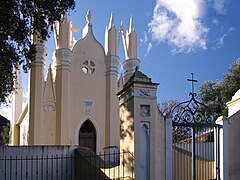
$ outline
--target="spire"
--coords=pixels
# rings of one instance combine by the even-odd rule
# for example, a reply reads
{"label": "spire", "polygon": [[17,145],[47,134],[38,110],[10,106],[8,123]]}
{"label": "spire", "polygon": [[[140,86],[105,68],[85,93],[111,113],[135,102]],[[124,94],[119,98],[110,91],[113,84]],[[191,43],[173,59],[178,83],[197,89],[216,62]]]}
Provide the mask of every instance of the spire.
{"label": "spire", "polygon": [[74,45],[74,38],[73,33],[78,32],[79,32],[79,29],[75,29],[73,25],[73,22],[68,20],[66,12],[65,14],[61,16],[61,18],[59,22],[55,22],[53,28],[54,26],[54,33],[55,39],[56,49],[65,48],[67,48],[72,49]]}
{"label": "spire", "polygon": [[92,33],[92,25],[91,20],[92,22],[92,14],[90,10],[88,10],[86,16],[85,15],[87,23],[83,29],[82,34],[83,39],[89,32]]}
{"label": "spire", "polygon": [[131,14],[129,26],[129,31],[128,32],[129,34],[134,31],[133,18]]}
{"label": "spire", "polygon": [[114,25],[114,13],[112,11],[110,18],[108,29],[111,29]]}
{"label": "spire", "polygon": [[67,18],[67,14],[65,12],[64,16],[63,14],[59,23],[58,22],[58,27],[56,27],[56,36],[57,46],[58,50],[60,48],[67,48],[71,47],[69,45],[70,38],[69,37],[70,31],[69,26],[69,22]]}
{"label": "spire", "polygon": [[44,91],[44,100],[47,101],[53,101],[54,103],[55,99],[55,95],[53,78],[52,72],[51,65],[50,63],[48,70],[46,80]]}
{"label": "spire", "polygon": [[86,16],[86,20],[89,25],[91,25],[92,15],[91,11],[89,10],[88,9]]}
{"label": "spire", "polygon": [[118,33],[114,24],[114,15],[112,11],[110,18],[108,28],[106,25],[105,40],[105,52],[107,56],[111,55],[116,56],[118,52],[119,40],[119,33]]}
{"label": "spire", "polygon": [[14,80],[14,89],[12,99],[13,97],[12,104],[12,119],[14,123],[16,123],[18,119],[19,118],[22,111],[22,100],[23,92],[22,85],[22,81],[20,67],[18,66],[19,67],[14,67],[13,71],[16,76],[16,78]]}
{"label": "spire", "polygon": [[124,48],[125,56],[126,60],[129,59],[138,59],[137,52],[137,34],[133,25],[133,17],[131,16],[130,18],[129,29],[130,30],[126,31],[126,36],[124,33],[123,23],[121,21],[120,31],[122,35],[123,44]]}
{"label": "spire", "polygon": [[138,59],[137,52],[137,35],[134,28],[133,23],[133,18],[132,16],[130,17],[129,30],[127,39],[128,53],[128,57],[131,59]]}
{"label": "spire", "polygon": [[123,21],[121,21],[120,30],[120,32],[122,36],[123,45],[124,49],[125,58],[128,59],[128,58],[127,43],[124,32]]}
{"label": "spire", "polygon": [[121,23],[120,31],[122,35],[123,42],[125,54],[125,61],[123,62],[124,74],[124,81],[127,82],[128,80],[132,75],[135,71],[137,69],[135,68],[140,66],[140,62],[138,58],[137,51],[137,34],[133,25],[133,18],[131,15],[130,19],[129,28],[126,32],[126,36],[124,33],[123,26]]}

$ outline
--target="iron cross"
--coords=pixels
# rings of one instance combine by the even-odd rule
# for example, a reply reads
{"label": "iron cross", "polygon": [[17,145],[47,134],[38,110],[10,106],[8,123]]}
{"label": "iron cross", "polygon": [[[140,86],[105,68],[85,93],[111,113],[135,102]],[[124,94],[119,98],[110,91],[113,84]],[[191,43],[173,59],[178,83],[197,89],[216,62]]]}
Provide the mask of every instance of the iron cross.
{"label": "iron cross", "polygon": [[193,73],[191,73],[192,78],[190,79],[188,79],[186,80],[192,82],[192,92],[194,95],[194,82],[199,82],[197,80],[193,79]]}

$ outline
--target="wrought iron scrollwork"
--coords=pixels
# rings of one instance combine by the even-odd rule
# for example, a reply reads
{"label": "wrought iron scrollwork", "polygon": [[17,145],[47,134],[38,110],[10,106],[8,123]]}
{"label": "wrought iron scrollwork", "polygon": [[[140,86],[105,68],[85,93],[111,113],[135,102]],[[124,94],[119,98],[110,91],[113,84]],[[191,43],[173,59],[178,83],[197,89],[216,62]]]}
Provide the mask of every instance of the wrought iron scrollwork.
{"label": "wrought iron scrollwork", "polygon": [[173,110],[172,109],[173,121],[176,123],[183,123],[187,124],[192,123],[197,123],[201,124],[205,123],[209,124],[214,123],[213,120],[213,119],[210,115],[206,113],[206,111],[211,112],[210,108],[205,105],[202,103],[196,100],[195,95],[196,97],[196,93],[190,93],[191,99],[187,101],[180,103],[176,106],[175,106]]}
{"label": "wrought iron scrollwork", "polygon": [[198,81],[193,79],[193,73],[192,75],[192,79],[189,79],[187,80],[192,82],[192,92],[188,95],[192,97],[191,98],[190,100],[180,103],[174,107],[172,111],[173,121],[174,123],[183,124],[191,124],[189,125],[198,124],[213,124],[215,123],[211,115],[211,110],[209,107],[202,103],[196,100],[196,93],[194,93],[193,83]]}

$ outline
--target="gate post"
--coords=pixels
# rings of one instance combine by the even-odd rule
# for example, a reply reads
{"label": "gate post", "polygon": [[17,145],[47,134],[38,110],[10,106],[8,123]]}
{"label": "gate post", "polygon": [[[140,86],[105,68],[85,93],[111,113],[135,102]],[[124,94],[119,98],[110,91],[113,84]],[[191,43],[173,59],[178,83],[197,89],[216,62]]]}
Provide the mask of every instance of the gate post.
{"label": "gate post", "polygon": [[165,162],[166,166],[166,179],[171,180],[172,180],[172,116],[168,114],[165,116],[166,134],[166,164]]}
{"label": "gate post", "polygon": [[216,124],[221,125],[223,128],[220,129],[219,136],[220,140],[219,141],[220,145],[219,143],[220,149],[219,148],[220,157],[220,179],[223,180],[228,179],[228,127],[229,123],[227,118],[225,116],[221,116],[216,120]]}

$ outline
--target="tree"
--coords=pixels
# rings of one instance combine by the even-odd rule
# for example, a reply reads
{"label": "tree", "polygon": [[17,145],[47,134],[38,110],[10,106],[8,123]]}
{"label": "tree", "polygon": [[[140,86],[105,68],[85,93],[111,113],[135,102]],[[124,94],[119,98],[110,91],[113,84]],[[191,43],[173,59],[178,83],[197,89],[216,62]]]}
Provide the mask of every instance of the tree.
{"label": "tree", "polygon": [[169,101],[164,101],[158,104],[159,109],[162,114],[166,115],[166,114],[171,112],[174,107],[178,104],[180,103],[176,100],[167,100]]}
{"label": "tree", "polygon": [[240,59],[237,59],[230,67],[227,74],[224,77],[223,84],[222,82],[222,87],[221,96],[223,101],[225,102],[230,101],[232,97],[240,88]]}
{"label": "tree", "polygon": [[[201,102],[209,107],[209,109],[206,108],[202,106],[203,112],[205,112],[211,116],[214,120],[218,118],[218,117],[222,115],[226,115],[227,112],[225,106],[226,108],[226,104],[222,99],[221,93],[222,89],[222,84],[221,82],[217,82],[205,81],[201,86],[199,90],[198,98],[202,101]],[[210,109],[211,111],[208,110]]]}
{"label": "tree", "polygon": [[1,1],[0,6],[0,74],[0,102],[6,102],[7,98],[11,93],[13,89],[13,81],[16,76],[13,72],[13,67],[18,68],[18,65],[21,65],[25,71],[30,67],[31,63],[34,59],[35,53],[35,49],[32,43],[31,34],[38,34],[44,42],[46,40],[50,33],[53,28],[53,23],[58,20],[60,20],[62,14],[69,10],[74,8],[75,4],[74,0],[8,0],[6,1]]}
{"label": "tree", "polygon": [[211,110],[212,115],[215,120],[220,116],[223,115],[227,116],[227,108],[226,103],[231,100],[232,97],[240,87],[240,59],[238,59],[231,65],[229,69],[227,74],[223,77],[223,82],[219,81],[215,82],[207,81],[202,84],[199,90],[198,96],[202,103],[206,104]]}
{"label": "tree", "polygon": [[3,130],[0,135],[1,136],[0,141],[1,139],[0,144],[0,145],[4,145],[5,146],[9,144],[9,131],[10,129],[8,125],[4,126],[3,125]]}

